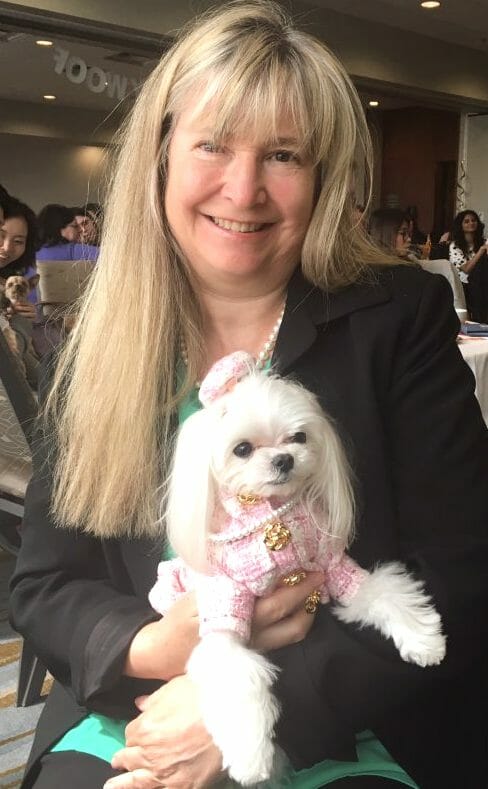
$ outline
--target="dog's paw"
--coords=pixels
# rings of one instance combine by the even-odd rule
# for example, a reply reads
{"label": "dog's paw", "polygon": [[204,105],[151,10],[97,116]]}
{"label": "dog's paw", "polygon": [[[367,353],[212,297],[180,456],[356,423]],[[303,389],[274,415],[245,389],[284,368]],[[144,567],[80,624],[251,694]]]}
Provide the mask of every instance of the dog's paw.
{"label": "dog's paw", "polygon": [[[273,767],[275,755],[275,749],[273,743],[269,741],[262,744],[260,748],[251,755],[243,749],[236,750],[229,758],[230,765],[229,770],[229,776],[243,786],[253,786],[269,779],[273,771]],[[226,761],[224,752],[224,763]]]}
{"label": "dog's paw", "polygon": [[402,643],[397,645],[403,660],[414,663],[423,667],[440,664],[444,658],[446,653],[446,639],[444,635],[439,633],[429,635],[419,636],[416,634],[410,634],[409,637],[402,639]]}

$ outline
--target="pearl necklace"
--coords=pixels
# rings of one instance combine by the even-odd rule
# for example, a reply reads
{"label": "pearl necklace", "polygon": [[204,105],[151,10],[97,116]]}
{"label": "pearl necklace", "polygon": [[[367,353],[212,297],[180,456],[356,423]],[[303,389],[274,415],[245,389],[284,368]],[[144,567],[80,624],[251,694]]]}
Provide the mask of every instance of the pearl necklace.
{"label": "pearl necklace", "polygon": [[[279,316],[270,333],[266,341],[259,352],[256,359],[256,369],[263,369],[266,363],[272,356],[285,311],[285,306],[283,306]],[[181,357],[186,367],[188,367],[188,355],[186,345],[182,336],[180,342],[180,351]],[[201,381],[196,381],[195,385],[198,389],[201,385]]]}
{"label": "pearl necklace", "polygon": [[215,543],[228,543],[238,541],[262,529],[278,520],[284,515],[294,508],[297,503],[297,499],[293,499],[288,502],[280,506],[269,515],[251,524],[237,533],[229,535],[218,533],[208,535],[208,539]]}

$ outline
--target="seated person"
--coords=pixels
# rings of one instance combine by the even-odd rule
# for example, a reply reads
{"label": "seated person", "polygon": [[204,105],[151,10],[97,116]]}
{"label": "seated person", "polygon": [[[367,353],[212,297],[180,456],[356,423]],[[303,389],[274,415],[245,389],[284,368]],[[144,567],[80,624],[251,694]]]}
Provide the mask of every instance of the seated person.
{"label": "seated person", "polygon": [[75,210],[58,204],[48,204],[40,212],[37,218],[39,230],[40,247],[37,252],[36,257],[37,261],[48,260],[97,260],[99,252],[98,246],[81,243],[80,238],[80,230],[76,218]]}

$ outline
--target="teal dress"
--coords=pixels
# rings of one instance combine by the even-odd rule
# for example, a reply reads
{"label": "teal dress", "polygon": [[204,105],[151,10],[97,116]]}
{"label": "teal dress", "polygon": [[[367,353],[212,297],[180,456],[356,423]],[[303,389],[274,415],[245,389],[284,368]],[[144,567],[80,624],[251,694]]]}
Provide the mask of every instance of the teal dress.
{"label": "teal dress", "polygon": [[[365,731],[356,736],[357,762],[325,760],[308,769],[297,771],[290,770],[280,781],[284,787],[291,787],[295,789],[318,789],[342,778],[356,776],[374,776],[383,777],[415,789],[420,788],[393,759],[381,743],[371,731]],[[112,719],[100,714],[90,713],[64,735],[52,748],[52,752],[73,750],[89,754],[110,762],[115,752],[125,747],[125,728],[129,721]],[[180,424],[200,407],[198,392],[195,388],[179,408],[179,420]]]}

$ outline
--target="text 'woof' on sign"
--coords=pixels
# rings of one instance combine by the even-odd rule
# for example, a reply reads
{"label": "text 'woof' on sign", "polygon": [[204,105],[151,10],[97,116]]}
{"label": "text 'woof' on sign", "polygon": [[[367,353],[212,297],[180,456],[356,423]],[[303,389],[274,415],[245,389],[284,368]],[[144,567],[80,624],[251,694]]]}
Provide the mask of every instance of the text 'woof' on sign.
{"label": "text 'woof' on sign", "polygon": [[57,46],[54,51],[54,72],[60,75],[64,73],[66,77],[71,83],[84,86],[94,93],[107,93],[109,97],[119,101],[125,98],[128,92],[131,92],[138,87],[138,81],[125,75],[109,71],[97,66],[89,66],[83,58],[73,54],[68,50]]}

